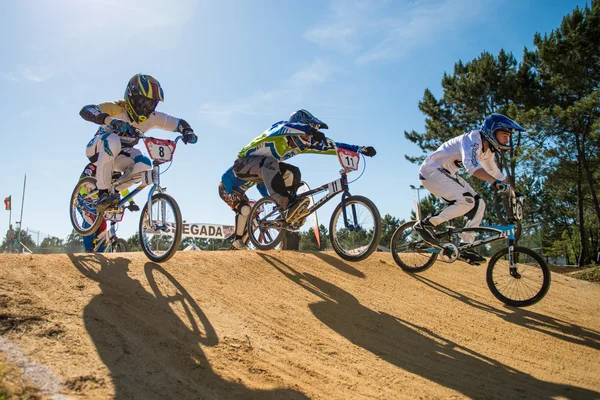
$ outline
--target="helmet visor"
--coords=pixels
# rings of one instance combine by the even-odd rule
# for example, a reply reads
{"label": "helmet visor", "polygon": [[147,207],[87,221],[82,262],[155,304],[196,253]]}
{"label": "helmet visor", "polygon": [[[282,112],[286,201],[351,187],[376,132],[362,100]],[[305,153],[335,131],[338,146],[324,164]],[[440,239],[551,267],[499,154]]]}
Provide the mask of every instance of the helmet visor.
{"label": "helmet visor", "polygon": [[156,100],[139,95],[137,95],[132,97],[132,104],[133,108],[138,115],[142,115],[148,117],[155,109],[158,104],[159,100]]}

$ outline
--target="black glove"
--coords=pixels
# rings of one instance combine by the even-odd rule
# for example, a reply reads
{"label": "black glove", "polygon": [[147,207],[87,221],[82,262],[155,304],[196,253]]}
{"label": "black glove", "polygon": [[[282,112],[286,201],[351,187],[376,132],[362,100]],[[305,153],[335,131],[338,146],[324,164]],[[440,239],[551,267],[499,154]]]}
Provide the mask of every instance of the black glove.
{"label": "black glove", "polygon": [[197,136],[192,130],[188,130],[183,133],[182,140],[185,144],[196,144],[198,139]]}
{"label": "black glove", "polygon": [[506,193],[509,192],[510,188],[510,184],[509,183],[498,180],[495,180],[492,185],[500,192],[502,193]]}
{"label": "black glove", "polygon": [[114,133],[118,134],[120,136],[128,136],[132,137],[137,136],[136,132],[136,128],[135,128],[128,123],[124,121],[116,119],[113,119],[110,123],[110,127],[112,128]]}
{"label": "black glove", "polygon": [[361,148],[360,152],[366,156],[371,157],[375,156],[377,153],[373,146],[367,146],[362,148]]}
{"label": "black glove", "polygon": [[313,139],[316,142],[322,142],[326,140],[326,138],[324,134],[316,129],[312,128],[311,129],[308,133]]}

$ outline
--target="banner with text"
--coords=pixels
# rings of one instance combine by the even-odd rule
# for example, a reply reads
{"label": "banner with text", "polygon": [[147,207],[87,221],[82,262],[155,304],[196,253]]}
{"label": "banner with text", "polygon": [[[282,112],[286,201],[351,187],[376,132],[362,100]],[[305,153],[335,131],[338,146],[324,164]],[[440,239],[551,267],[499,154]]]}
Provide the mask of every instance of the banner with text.
{"label": "banner with text", "polygon": [[209,239],[224,239],[232,235],[234,231],[234,226],[224,225],[211,224],[199,223],[183,223],[183,228],[182,237],[206,238]]}

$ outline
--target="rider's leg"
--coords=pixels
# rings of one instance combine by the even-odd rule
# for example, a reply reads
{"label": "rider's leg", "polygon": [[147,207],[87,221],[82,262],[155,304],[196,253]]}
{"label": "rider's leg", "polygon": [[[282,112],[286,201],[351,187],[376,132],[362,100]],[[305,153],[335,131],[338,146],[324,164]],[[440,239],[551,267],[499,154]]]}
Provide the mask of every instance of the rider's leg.
{"label": "rider's leg", "polygon": [[[140,150],[130,147],[126,147],[121,150],[115,161],[115,170],[123,172],[124,175],[129,175],[134,174],[151,169],[151,163],[150,159],[142,154]],[[120,192],[123,197],[127,196],[129,193],[128,187],[132,184],[131,182],[123,185],[119,185],[116,189]],[[129,211],[139,211],[139,207],[135,203],[133,199],[129,199]],[[139,180],[133,183],[139,183]]]}
{"label": "rider's leg", "polygon": [[236,160],[234,164],[234,172],[237,177],[241,179],[256,182],[264,182],[270,196],[274,198],[277,203],[285,207],[287,206],[288,196],[289,194],[285,186],[284,180],[280,170],[278,161],[274,157],[258,156],[248,156],[243,158]]}
{"label": "rider's leg", "polygon": [[282,162],[280,161],[279,166],[286,188],[289,192],[289,189],[296,190],[301,180],[301,173],[299,168],[293,165]]}
{"label": "rider's leg", "polygon": [[109,196],[108,191],[111,181],[115,157],[121,152],[121,142],[118,135],[110,133],[106,133],[97,136],[89,143],[86,149],[86,154],[91,162],[95,162],[97,166],[96,177],[99,194],[97,205],[98,211],[103,211],[110,206],[116,204],[117,199]]}
{"label": "rider's leg", "polygon": [[[485,210],[486,206],[484,201],[477,193],[473,198],[475,206],[467,213],[465,215],[467,221],[465,224],[465,228],[469,228],[478,227],[481,223]],[[460,233],[461,242],[468,243],[473,243],[474,239],[474,233],[472,232]]]}
{"label": "rider's leg", "polygon": [[434,227],[442,223],[452,219],[466,214],[474,207],[473,190],[467,182],[459,176],[452,176],[451,174],[436,169],[432,170],[425,170],[421,169],[420,173],[421,177],[421,183],[428,191],[444,201],[447,205],[444,209],[432,216],[423,219],[415,224],[414,228],[423,238],[426,241],[433,244],[437,244],[437,240],[435,237]]}
{"label": "rider's leg", "polygon": [[[150,170],[152,166],[150,159],[142,154],[141,151],[135,148],[127,147],[122,149],[118,156],[116,158],[114,167],[116,171],[120,171],[127,175],[135,174],[143,171]],[[127,184],[118,186],[117,190],[121,191],[128,188],[132,184],[131,182]],[[138,183],[142,180],[139,180],[133,183]]]}
{"label": "rider's leg", "polygon": [[474,208],[475,204],[474,195],[475,191],[472,188],[464,179],[459,176],[454,177],[436,170],[430,173],[421,175],[426,179],[421,180],[421,184],[430,192],[447,204],[447,206],[439,212],[429,218],[429,220],[434,227],[454,218],[465,215]]}
{"label": "rider's leg", "polygon": [[231,193],[226,193],[222,183],[219,184],[219,195],[224,202],[236,213],[235,221],[233,247],[237,249],[242,249],[246,248],[243,238],[246,231],[246,223],[251,209],[248,203],[248,199],[246,195],[235,191]]}

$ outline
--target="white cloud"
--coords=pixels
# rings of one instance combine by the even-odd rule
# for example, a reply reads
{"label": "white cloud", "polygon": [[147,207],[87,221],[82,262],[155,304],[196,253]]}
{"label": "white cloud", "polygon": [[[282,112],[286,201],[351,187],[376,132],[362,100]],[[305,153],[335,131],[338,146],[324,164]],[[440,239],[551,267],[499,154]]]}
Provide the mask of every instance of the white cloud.
{"label": "white cloud", "polygon": [[349,1],[333,0],[328,13],[320,24],[309,29],[305,34],[305,38],[319,45],[323,49],[334,50],[346,56],[352,56],[357,64],[364,64],[381,60],[401,58],[408,55],[411,49],[432,44],[441,37],[446,38],[482,14],[486,0],[469,0],[458,2],[452,0],[378,1]]}
{"label": "white cloud", "polygon": [[55,74],[46,67],[33,67],[19,66],[18,71],[19,69],[19,75],[24,79],[29,81],[38,82],[43,82],[51,77]]}
{"label": "white cloud", "polygon": [[267,91],[259,91],[243,99],[227,104],[204,103],[200,107],[200,116],[207,121],[218,126],[230,128],[235,125],[237,120],[244,116],[267,115],[272,115],[274,107],[279,107],[287,102],[295,103],[309,92],[316,86],[325,83],[337,69],[323,60],[316,60],[310,65],[303,69],[296,72],[278,86]]}

